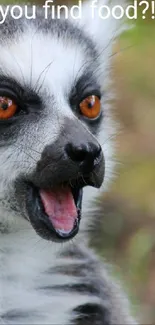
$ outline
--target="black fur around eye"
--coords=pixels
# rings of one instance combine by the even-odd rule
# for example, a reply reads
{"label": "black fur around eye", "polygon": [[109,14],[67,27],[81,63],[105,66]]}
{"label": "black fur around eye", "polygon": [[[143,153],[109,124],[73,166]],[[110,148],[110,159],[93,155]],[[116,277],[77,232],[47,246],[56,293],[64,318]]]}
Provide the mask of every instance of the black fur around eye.
{"label": "black fur around eye", "polygon": [[[100,88],[95,79],[95,78],[92,77],[92,73],[87,72],[81,77],[73,88],[70,95],[70,104],[77,114],[78,115],[83,115],[83,117],[91,120],[91,122],[100,116],[100,103],[101,95]],[[91,110],[87,111],[86,106],[85,104],[84,106],[84,101],[87,99],[91,100],[91,104],[92,103],[92,99],[94,104],[93,107],[97,110]],[[92,104],[91,107],[92,109]]]}
{"label": "black fur around eye", "polygon": [[14,108],[16,105],[16,109],[14,109],[14,114],[10,115],[10,117],[8,113],[8,118],[3,118],[7,113],[6,111],[4,114],[0,114],[0,123],[3,122],[9,122],[16,117],[30,113],[30,112],[35,110],[36,112],[41,106],[41,100],[39,96],[32,90],[28,87],[23,88],[15,80],[0,76],[0,96],[1,98],[5,98],[12,101],[14,105]]}

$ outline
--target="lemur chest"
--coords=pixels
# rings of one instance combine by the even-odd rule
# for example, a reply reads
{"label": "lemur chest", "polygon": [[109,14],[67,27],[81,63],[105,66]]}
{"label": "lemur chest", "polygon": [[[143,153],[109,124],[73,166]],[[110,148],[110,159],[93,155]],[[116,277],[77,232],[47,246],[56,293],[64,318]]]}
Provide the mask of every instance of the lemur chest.
{"label": "lemur chest", "polygon": [[89,301],[88,293],[81,294],[77,288],[81,285],[81,278],[77,271],[84,262],[77,258],[63,257],[59,254],[55,254],[53,249],[49,243],[41,240],[36,237],[36,239],[27,238],[21,234],[19,238],[9,234],[0,236],[0,322],[10,324],[49,324],[61,325],[70,324],[72,310],[76,307],[78,303],[85,303]]}

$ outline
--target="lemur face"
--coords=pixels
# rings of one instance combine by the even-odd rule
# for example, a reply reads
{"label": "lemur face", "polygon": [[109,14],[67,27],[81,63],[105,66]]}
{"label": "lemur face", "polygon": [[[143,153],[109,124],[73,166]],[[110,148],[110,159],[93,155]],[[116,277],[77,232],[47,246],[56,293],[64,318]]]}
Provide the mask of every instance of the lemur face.
{"label": "lemur face", "polygon": [[[108,120],[106,116],[105,99],[102,93],[103,79],[99,77],[104,74],[106,77],[106,60],[109,53],[105,53],[101,59],[100,48],[87,33],[70,21],[46,21],[40,17],[36,21],[30,22],[23,19],[16,21],[9,18],[0,31],[1,40],[0,49],[0,172],[0,203],[3,214],[0,221],[6,227],[14,222],[15,218],[25,218],[41,237],[48,239],[58,241],[70,239],[77,234],[82,214],[82,206],[83,188],[90,186],[99,188],[103,182],[108,154],[103,152],[102,146],[109,136],[108,127]],[[102,141],[97,140],[98,131],[102,120]]]}

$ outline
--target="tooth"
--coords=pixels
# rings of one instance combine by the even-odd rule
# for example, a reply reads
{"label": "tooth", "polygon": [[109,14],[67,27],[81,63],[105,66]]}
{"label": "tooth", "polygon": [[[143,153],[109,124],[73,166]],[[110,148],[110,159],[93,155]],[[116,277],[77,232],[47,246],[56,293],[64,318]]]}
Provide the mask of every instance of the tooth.
{"label": "tooth", "polygon": [[69,234],[71,232],[69,231],[64,230],[60,229],[57,229],[57,231],[61,234]]}

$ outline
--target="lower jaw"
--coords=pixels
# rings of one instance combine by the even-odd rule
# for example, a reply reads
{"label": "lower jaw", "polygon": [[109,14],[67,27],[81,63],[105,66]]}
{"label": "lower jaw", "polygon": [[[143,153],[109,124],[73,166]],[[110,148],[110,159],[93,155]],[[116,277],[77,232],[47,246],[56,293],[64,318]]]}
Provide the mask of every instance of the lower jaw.
{"label": "lower jaw", "polygon": [[79,229],[80,222],[81,216],[81,210],[82,194],[82,190],[80,190],[80,198],[77,207],[77,213],[78,215],[74,223],[73,229],[70,231],[65,231],[62,229],[55,229],[52,223],[49,218],[44,211],[39,194],[39,190],[30,184],[28,187],[27,194],[27,201],[26,205],[28,214],[29,215],[29,219],[33,227],[37,233],[38,235],[47,240],[52,240],[50,241],[58,242],[67,241],[71,239],[78,233]]}

